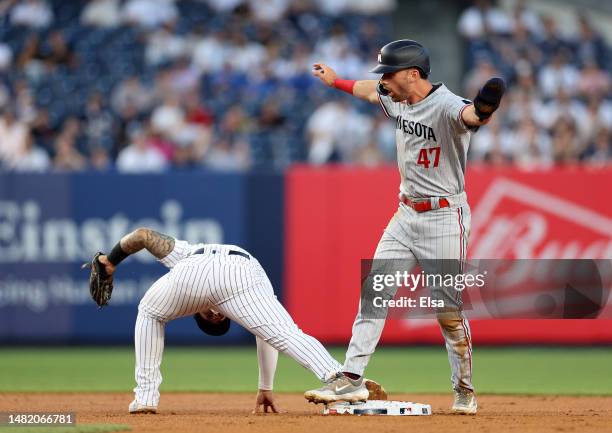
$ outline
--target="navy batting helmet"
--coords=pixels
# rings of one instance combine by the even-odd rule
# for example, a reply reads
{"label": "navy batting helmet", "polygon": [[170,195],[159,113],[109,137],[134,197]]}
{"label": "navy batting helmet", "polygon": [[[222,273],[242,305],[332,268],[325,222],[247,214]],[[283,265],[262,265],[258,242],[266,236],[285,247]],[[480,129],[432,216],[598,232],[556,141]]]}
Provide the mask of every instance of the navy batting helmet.
{"label": "navy batting helmet", "polygon": [[423,72],[427,77],[430,73],[430,63],[428,50],[416,41],[406,39],[402,39],[389,43],[382,48],[378,56],[378,65],[370,72],[375,73],[384,74],[410,68],[417,68]]}
{"label": "navy batting helmet", "polygon": [[228,332],[230,328],[231,321],[227,317],[223,317],[220,313],[214,312],[206,312],[204,313],[197,313],[193,316],[195,320],[198,327],[205,333],[212,336],[221,336]]}

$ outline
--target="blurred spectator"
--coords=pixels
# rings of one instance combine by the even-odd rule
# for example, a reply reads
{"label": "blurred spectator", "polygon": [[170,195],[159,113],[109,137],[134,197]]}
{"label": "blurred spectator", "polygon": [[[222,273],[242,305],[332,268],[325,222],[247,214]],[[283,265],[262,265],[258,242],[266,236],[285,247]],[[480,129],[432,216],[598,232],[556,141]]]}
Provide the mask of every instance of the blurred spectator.
{"label": "blurred spectator", "polygon": [[191,93],[186,95],[184,100],[186,113],[185,118],[188,124],[195,125],[205,128],[209,128],[212,126],[214,119],[212,112],[203,106],[200,101],[199,95],[196,93]]}
{"label": "blurred spectator", "polygon": [[499,117],[495,117],[487,126],[473,135],[469,150],[471,160],[478,161],[494,164],[503,164],[512,161],[514,143],[511,131],[503,127]]}
{"label": "blurred spectator", "polygon": [[557,90],[556,97],[548,102],[539,107],[539,109],[533,113],[533,115],[537,122],[543,127],[547,129],[554,128],[555,123],[562,117],[566,117],[575,119],[582,123],[587,117],[586,109],[582,103],[571,98],[565,89],[562,87]]}
{"label": "blurred spectator", "polygon": [[173,0],[127,0],[122,9],[122,17],[124,22],[140,27],[151,29],[159,26],[163,24],[172,24],[178,17],[178,10]]}
{"label": "blurred spectator", "polygon": [[43,58],[40,52],[40,40],[38,34],[32,34],[27,38],[23,47],[17,58],[16,65],[18,70],[25,72],[26,76],[34,81],[38,81],[45,73],[45,67],[43,63]]}
{"label": "blurred spectator", "polygon": [[118,113],[118,118],[116,121],[116,127],[114,137],[115,138],[113,146],[111,150],[112,155],[116,156],[120,150],[128,144],[129,138],[134,131],[141,129],[145,120],[145,116],[141,114],[135,105],[128,101],[128,103],[123,106],[121,111]]}
{"label": "blurred spectator", "polygon": [[236,71],[253,73],[258,71],[261,67],[266,57],[266,51],[263,45],[256,41],[249,41],[243,33],[237,32],[232,35],[232,42],[230,45],[230,52],[227,59],[230,66]]}
{"label": "blurred spectator", "polygon": [[267,22],[278,22],[283,16],[288,8],[290,0],[247,0],[253,17],[256,21]]}
{"label": "blurred spectator", "polygon": [[568,43],[562,39],[558,32],[554,18],[549,16],[543,17],[544,34],[542,38],[538,43],[538,45],[547,62],[550,61],[550,57],[562,51],[564,51],[570,48]]}
{"label": "blurred spectator", "polygon": [[90,26],[105,28],[109,28],[118,26],[121,20],[119,0],[89,0],[83,9],[80,18],[82,24]]}
{"label": "blurred spectator", "polygon": [[583,152],[581,156],[582,159],[588,162],[596,164],[607,164],[612,158],[612,135],[608,129],[601,128],[597,133],[592,141],[588,145]]}
{"label": "blurred spectator", "polygon": [[234,11],[238,7],[244,3],[245,3],[245,0],[205,0],[212,9],[217,12],[222,13],[226,13]]}
{"label": "blurred spectator", "polygon": [[102,147],[108,150],[112,147],[112,138],[114,134],[115,126],[114,119],[106,106],[104,96],[100,93],[93,93],[87,101],[83,122],[83,128],[88,150],[97,147]]}
{"label": "blurred spectator", "polygon": [[586,16],[582,15],[579,19],[579,24],[580,32],[576,52],[579,63],[583,65],[587,63],[596,63],[601,67],[606,68],[610,66],[608,63],[608,49],[602,37],[594,30]]}
{"label": "blurred spectator", "polygon": [[76,143],[75,134],[69,131],[65,131],[58,136],[54,144],[55,150],[55,156],[53,160],[53,167],[59,171],[80,171],[85,169],[87,164],[86,158],[77,150]]}
{"label": "blurred spectator", "polygon": [[351,0],[349,4],[351,10],[357,13],[361,13],[369,15],[379,14],[386,13],[390,12],[395,9],[396,5],[396,0]]}
{"label": "blurred spectator", "polygon": [[539,87],[543,95],[547,97],[551,97],[558,93],[559,89],[563,89],[563,91],[572,95],[575,93],[579,78],[578,70],[574,66],[567,62],[567,54],[564,52],[557,52],[551,59],[550,63],[544,66],[541,70],[539,76]]}
{"label": "blurred spectator", "polygon": [[145,54],[147,62],[151,65],[160,65],[178,59],[186,53],[187,47],[185,38],[175,32],[174,26],[170,24],[166,24],[156,30],[149,35]]}
{"label": "blurred spectator", "polygon": [[153,105],[153,93],[151,89],[144,85],[136,74],[125,79],[114,88],[111,98],[111,105],[115,113],[121,113],[125,111],[128,106],[132,106],[139,112],[147,111]]}
{"label": "blurred spectator", "polygon": [[554,161],[561,164],[575,162],[582,149],[580,147],[576,126],[571,117],[564,117],[559,118],[552,129],[552,149]]}
{"label": "blurred spectator", "polygon": [[41,148],[35,145],[32,136],[28,133],[25,143],[24,153],[16,160],[12,168],[16,171],[23,172],[43,172],[48,170],[51,166],[51,161],[47,152]]}
{"label": "blurred spectator", "polygon": [[180,96],[181,98],[189,94],[197,93],[200,79],[200,73],[190,62],[188,58],[181,58],[173,65],[169,72],[169,87],[172,92]]}
{"label": "blurred spectator", "polygon": [[26,124],[22,122],[16,117],[14,112],[9,108],[5,108],[0,118],[0,160],[6,165],[10,167],[14,166],[19,159],[23,157],[27,150],[27,145],[29,132]]}
{"label": "blurred spectator", "polygon": [[164,158],[168,162],[172,161],[175,157],[176,149],[177,148],[176,144],[168,139],[162,134],[153,130],[150,125],[143,125],[146,131],[147,139],[148,146],[158,151]]}
{"label": "blurred spectator", "polygon": [[608,101],[604,102],[601,97],[593,96],[588,99],[585,111],[584,112],[584,117],[580,119],[580,125],[581,139],[586,142],[591,142],[600,129],[609,129],[612,125],[612,106]]}
{"label": "blurred spectator", "polygon": [[135,173],[158,172],[165,170],[167,162],[162,153],[150,144],[148,138],[148,134],[142,130],[134,133],[132,143],[120,152],[117,159],[117,168],[119,172],[135,174]]}
{"label": "blurred spectator", "polygon": [[365,14],[372,14],[388,12],[395,7],[395,0],[314,0],[319,10],[320,10],[327,15],[338,16],[346,12],[353,12]]}
{"label": "blurred spectator", "polygon": [[165,97],[162,105],[160,105],[152,112],[151,121],[151,125],[154,132],[161,135],[167,139],[171,140],[179,133],[185,122],[185,114],[180,104],[178,96],[174,94],[170,94]]}
{"label": "blurred spectator", "polygon": [[48,44],[48,48],[41,53],[41,57],[49,69],[58,66],[64,66],[73,68],[76,67],[77,61],[76,57],[72,49],[67,42],[62,31],[57,30],[50,33],[46,42]]}
{"label": "blurred spectator", "polygon": [[217,72],[223,70],[226,64],[229,53],[229,49],[226,41],[223,36],[223,33],[219,31],[206,34],[203,29],[199,29],[193,49],[193,63],[202,73]]}
{"label": "blurred spectator", "polygon": [[342,53],[351,48],[348,36],[343,26],[337,24],[332,28],[329,36],[320,40],[315,47],[315,55],[325,61],[329,60],[336,59],[342,55]]}
{"label": "blurred spectator", "polygon": [[544,31],[543,24],[540,18],[536,12],[527,7],[527,0],[517,0],[513,11],[513,15],[515,26],[522,26],[532,35],[540,37],[543,35]]}
{"label": "blurred spectator", "polygon": [[98,147],[91,150],[91,155],[90,160],[91,166],[94,170],[102,172],[108,171],[111,169],[112,165],[109,154],[105,148]]}
{"label": "blurred spectator", "polygon": [[342,126],[347,125],[348,113],[347,103],[334,101],[323,104],[314,111],[309,119],[306,127],[307,129],[310,144],[308,154],[308,161],[313,164],[322,164],[334,161],[338,161],[340,157],[338,146],[340,142],[344,141]]}
{"label": "blurred spectator", "polygon": [[0,42],[0,73],[4,73],[4,72],[8,71],[12,64],[13,56],[11,48],[9,45],[3,42]]}
{"label": "blurred spectator", "polygon": [[493,76],[498,76],[499,72],[488,57],[481,56],[478,60],[475,67],[470,71],[466,75],[464,84],[465,94],[471,97],[475,96],[480,88]]}
{"label": "blurred spectator", "polygon": [[580,72],[579,76],[579,80],[577,84],[577,89],[580,94],[585,97],[598,97],[601,95],[606,95],[610,90],[611,81],[609,72],[607,72],[599,68],[597,63],[590,59],[585,62],[583,68]]}
{"label": "blurred spectator", "polygon": [[521,165],[551,164],[552,160],[551,155],[552,155],[550,139],[545,131],[541,130],[531,117],[525,116],[518,125],[512,134],[508,137],[509,149],[509,153],[515,162]]}
{"label": "blurred spectator", "polygon": [[475,0],[472,6],[464,10],[459,18],[458,27],[459,33],[467,39],[475,39],[484,38],[489,34],[510,34],[513,28],[512,21],[505,12],[493,5],[492,1],[488,0]]}
{"label": "blurred spectator", "polygon": [[44,0],[21,0],[16,3],[11,12],[11,24],[17,26],[23,26],[40,29],[49,27],[53,21],[53,12],[48,3]]}
{"label": "blurred spectator", "polygon": [[249,168],[250,163],[248,143],[242,141],[232,142],[228,136],[220,138],[213,146],[211,150],[205,156],[204,164],[207,168],[218,171],[243,171]]}
{"label": "blurred spectator", "polygon": [[240,105],[235,105],[228,109],[223,117],[219,129],[220,135],[232,137],[235,142],[235,137],[241,137],[247,135],[252,129],[252,125],[250,120]]}
{"label": "blurred spectator", "polygon": [[26,80],[19,80],[15,82],[13,92],[14,92],[13,103],[15,114],[21,121],[29,125],[35,118],[37,113],[37,109],[33,93]]}
{"label": "blurred spectator", "polygon": [[500,65],[500,69],[505,70],[517,69],[526,67],[521,63],[526,62],[527,65],[540,65],[542,58],[542,54],[535,42],[535,39],[526,26],[520,21],[516,21],[511,38],[501,38],[495,45],[499,58],[503,59]]}
{"label": "blurred spectator", "polygon": [[273,101],[267,101],[263,106],[259,114],[258,119],[258,126],[260,130],[269,133],[273,133],[278,130],[282,128],[286,123],[286,118],[281,112],[278,104]]}
{"label": "blurred spectator", "polygon": [[35,143],[47,151],[48,154],[52,152],[54,136],[56,135],[56,130],[52,126],[50,122],[49,112],[47,108],[43,108],[38,110],[34,119],[31,124],[31,131]]}
{"label": "blurred spectator", "polygon": [[299,76],[308,75],[308,81],[310,81],[310,72],[314,61],[311,57],[312,54],[306,45],[302,44],[296,44],[289,56],[280,56],[274,59],[269,58],[268,62],[272,63],[272,70],[276,77],[280,79],[284,79],[295,78]]}
{"label": "blurred spectator", "polygon": [[54,72],[59,65],[73,69],[77,67],[77,58],[64,36],[62,31],[56,30],[50,33],[43,43],[38,34],[33,34],[28,37],[22,50],[17,60],[17,68],[24,71],[27,77],[33,81],[37,82],[45,78],[50,72]]}
{"label": "blurred spectator", "polygon": [[185,110],[185,124],[179,136],[179,141],[189,148],[188,163],[200,161],[211,144],[213,118],[212,113],[205,108],[200,102],[198,93],[191,93],[185,96],[184,104]]}
{"label": "blurred spectator", "polygon": [[384,161],[391,162],[395,162],[396,160],[397,149],[396,144],[396,134],[395,129],[389,127],[389,119],[379,110],[374,120],[372,138],[378,145],[380,151],[383,157]]}

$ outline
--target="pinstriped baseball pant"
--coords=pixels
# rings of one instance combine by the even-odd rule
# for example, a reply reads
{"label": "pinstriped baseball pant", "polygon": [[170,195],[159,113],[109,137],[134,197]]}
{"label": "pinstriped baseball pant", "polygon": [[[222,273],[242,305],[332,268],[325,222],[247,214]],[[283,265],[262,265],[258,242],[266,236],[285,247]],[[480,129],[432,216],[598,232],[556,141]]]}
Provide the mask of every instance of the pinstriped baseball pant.
{"label": "pinstriped baseball pant", "polygon": [[[470,229],[471,214],[469,206],[465,204],[456,208],[445,208],[419,213],[401,203],[400,207],[387,226],[375,252],[374,259],[399,259],[380,263],[401,263],[404,269],[409,269],[420,263],[424,269],[428,267],[427,273],[441,273],[445,274],[462,272]],[[445,305],[452,304],[454,311],[438,312],[437,317],[445,342],[452,374],[451,379],[454,389],[464,388],[472,391],[472,347],[469,323],[461,308],[461,292],[451,289],[441,289]],[[363,316],[361,304],[352,329],[352,336],[342,370],[362,375],[377,345],[385,323],[385,319],[374,319]],[[385,297],[392,299],[397,291],[397,287],[389,287]],[[386,273],[397,269],[385,269]],[[439,261],[437,259],[453,259]]]}
{"label": "pinstriped baseball pant", "polygon": [[135,376],[137,385],[134,390],[138,403],[157,407],[159,400],[159,387],[162,381],[160,368],[164,346],[164,330],[166,322],[181,317],[188,316],[212,307],[265,341],[277,350],[285,353],[322,380],[331,372],[339,371],[341,366],[316,339],[302,332],[275,296],[271,283],[258,261],[252,257],[248,259],[238,255],[227,255],[227,248],[222,247],[214,254],[194,255],[181,260],[174,268],[154,283],[140,302],[135,328],[135,341],[136,361]]}

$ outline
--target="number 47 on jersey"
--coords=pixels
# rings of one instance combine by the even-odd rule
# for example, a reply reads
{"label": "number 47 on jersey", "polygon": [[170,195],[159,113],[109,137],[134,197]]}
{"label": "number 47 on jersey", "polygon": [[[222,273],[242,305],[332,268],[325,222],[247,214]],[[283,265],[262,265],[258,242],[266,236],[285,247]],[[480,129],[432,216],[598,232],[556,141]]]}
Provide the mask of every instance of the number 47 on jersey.
{"label": "number 47 on jersey", "polygon": [[440,147],[434,147],[432,148],[422,148],[419,153],[417,161],[417,165],[422,165],[428,169],[433,162],[433,167],[438,167],[440,154]]}

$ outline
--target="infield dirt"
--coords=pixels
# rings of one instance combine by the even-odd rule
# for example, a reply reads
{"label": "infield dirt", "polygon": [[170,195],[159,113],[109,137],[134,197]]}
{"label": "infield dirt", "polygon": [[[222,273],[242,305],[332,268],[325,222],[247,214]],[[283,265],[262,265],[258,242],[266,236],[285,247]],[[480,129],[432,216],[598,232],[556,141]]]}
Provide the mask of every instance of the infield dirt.
{"label": "infield dirt", "polygon": [[128,415],[127,407],[132,398],[131,393],[1,393],[0,398],[0,412],[26,411],[31,412],[55,411],[76,412],[78,424],[98,424],[105,423],[130,425],[133,432],[197,432],[312,433],[364,431],[379,432],[450,432],[458,433],[497,432],[612,432],[612,397],[530,396],[507,396],[479,395],[479,413],[475,416],[459,416],[450,414],[451,395],[390,395],[392,399],[432,404],[433,416],[397,417],[375,416],[321,416],[322,406],[309,404],[299,394],[277,394],[277,401],[280,407],[289,412],[280,414],[252,415],[255,394],[237,393],[163,393],[158,415]]}

